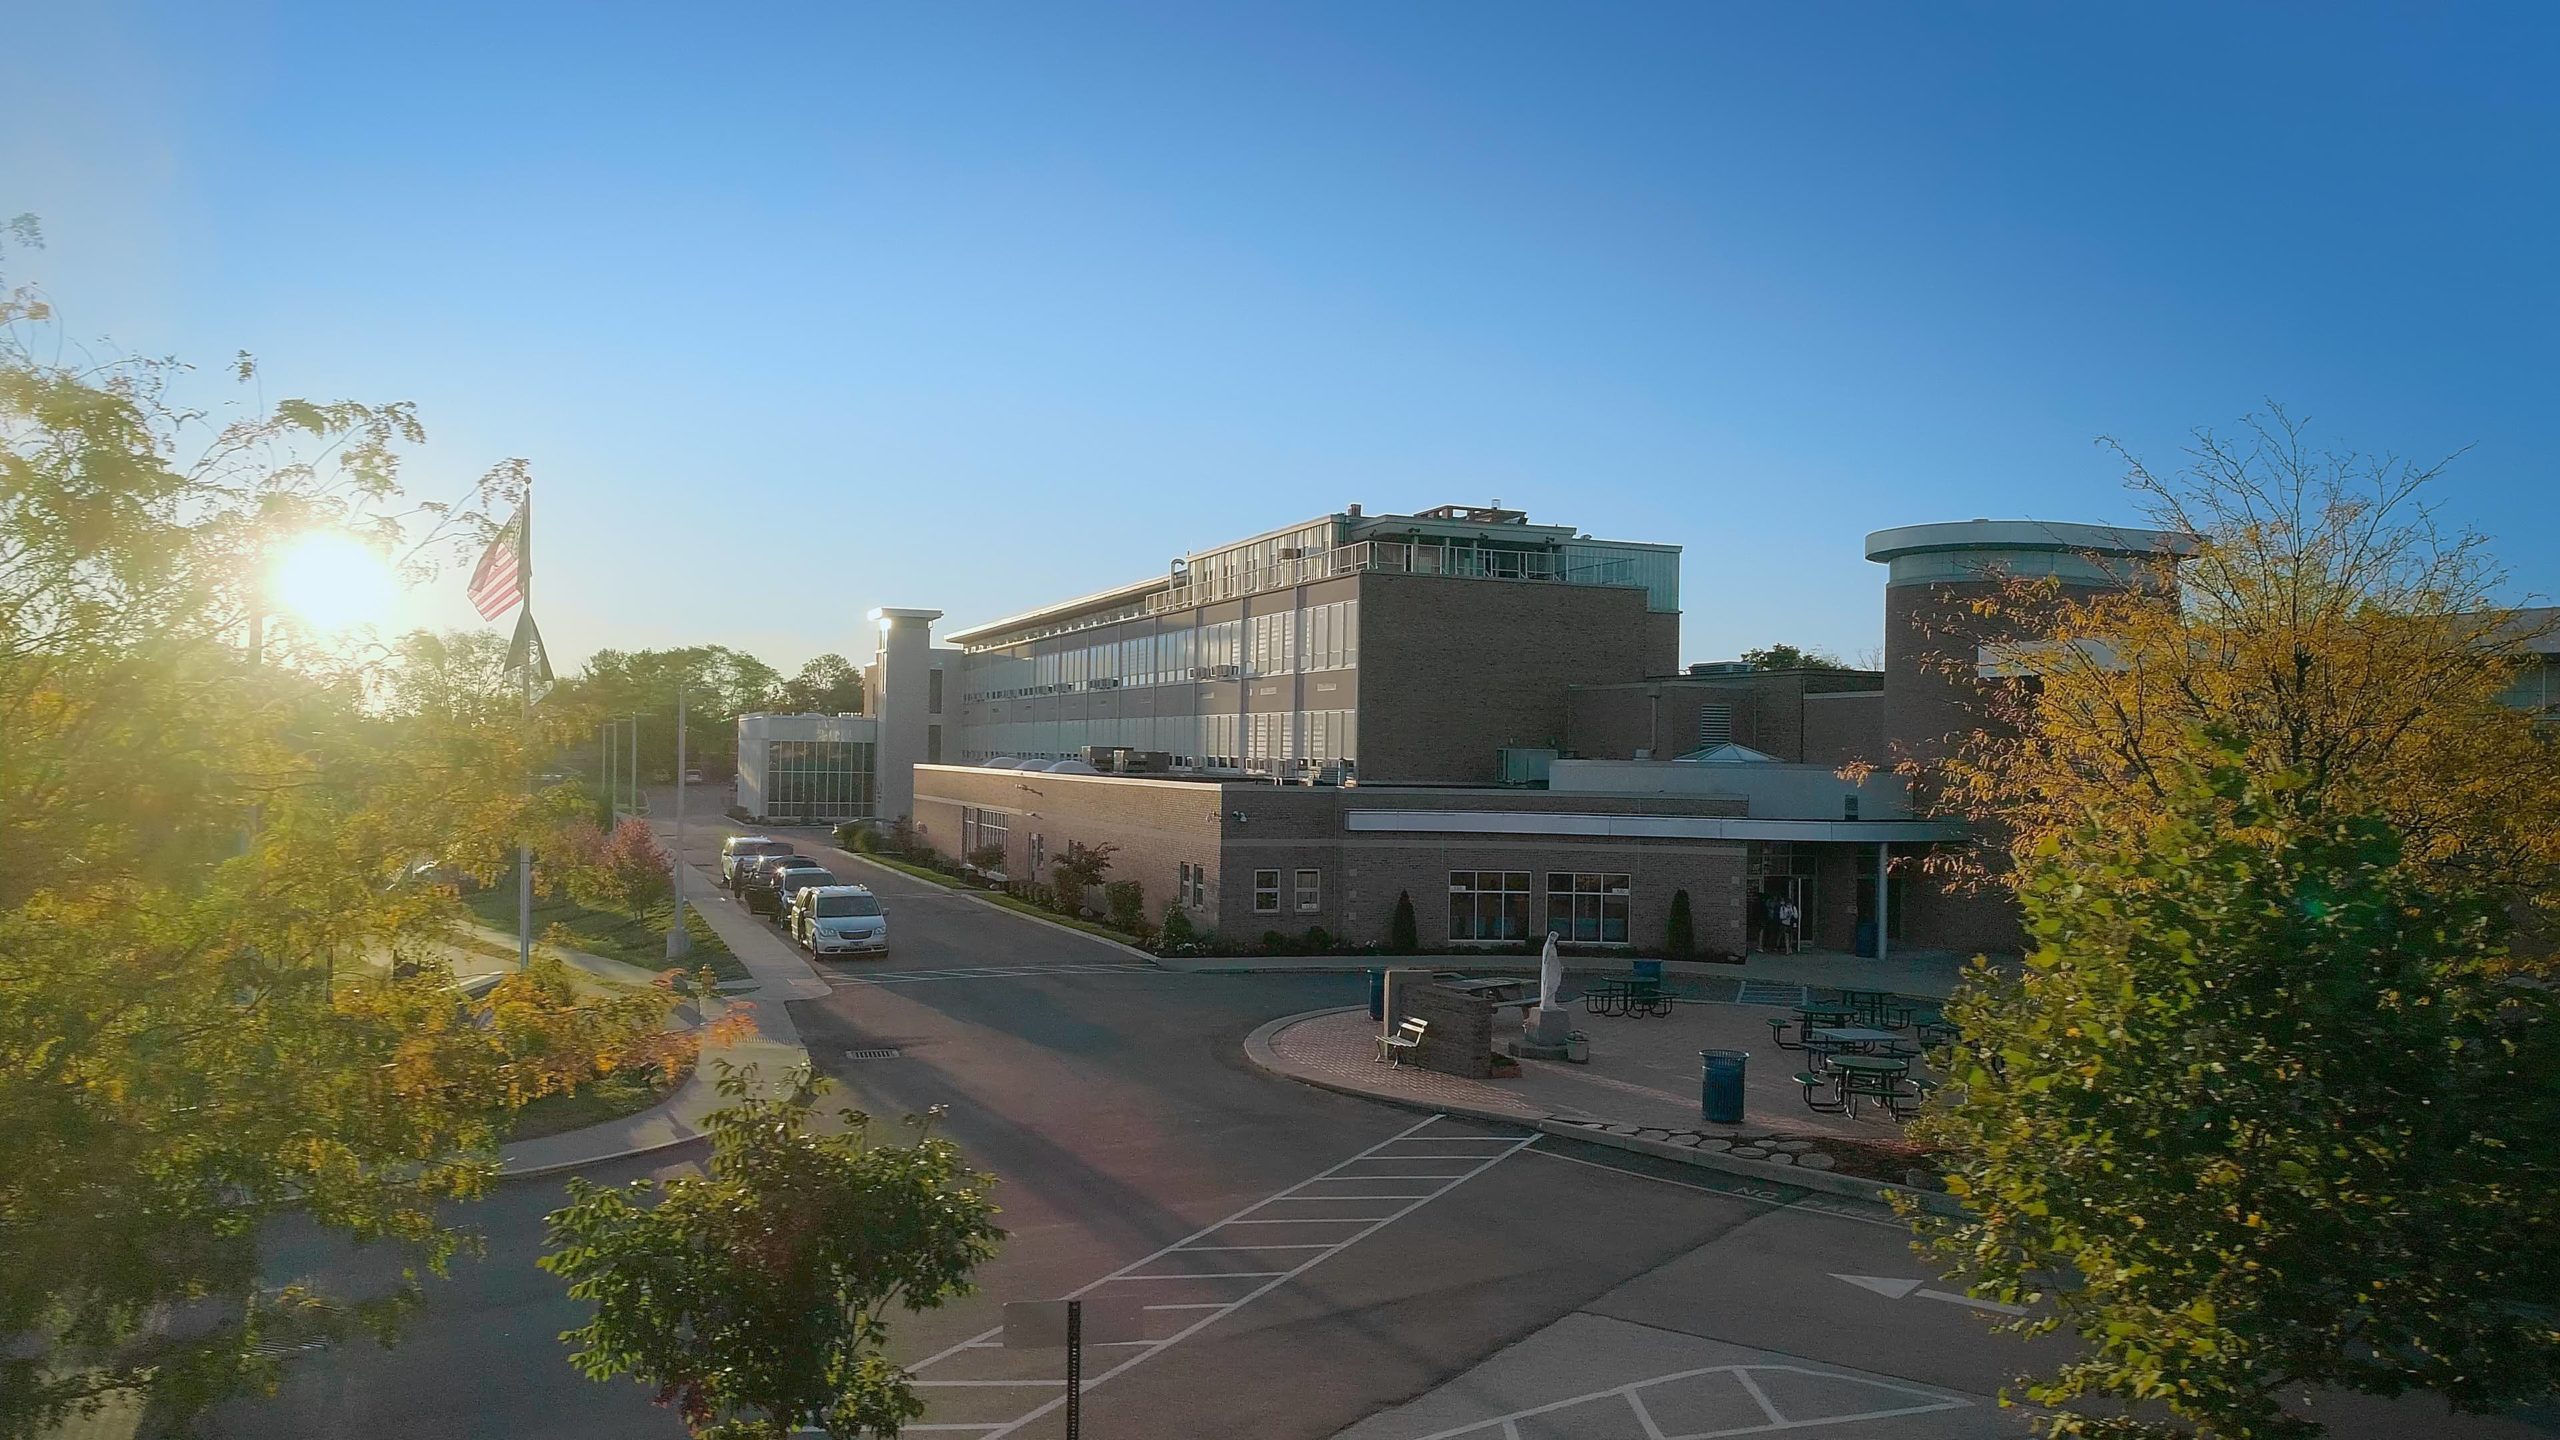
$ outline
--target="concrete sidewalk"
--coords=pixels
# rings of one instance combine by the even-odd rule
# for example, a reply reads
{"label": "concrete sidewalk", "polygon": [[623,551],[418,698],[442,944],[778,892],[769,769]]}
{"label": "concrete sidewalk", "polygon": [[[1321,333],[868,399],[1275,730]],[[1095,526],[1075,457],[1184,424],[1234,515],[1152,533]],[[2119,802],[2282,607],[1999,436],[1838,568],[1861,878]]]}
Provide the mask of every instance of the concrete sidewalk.
{"label": "concrete sidewalk", "polygon": [[[795,949],[728,898],[712,878],[689,866],[686,897],[755,978],[755,989],[712,1003],[708,1019],[739,1012],[753,1022],[750,1031],[733,1039],[704,1047],[694,1072],[670,1098],[654,1107],[608,1123],[502,1147],[502,1175],[512,1179],[548,1174],[687,1143],[703,1136],[706,1117],[728,1102],[717,1091],[717,1062],[757,1067],[761,1092],[778,1094],[788,1076],[809,1059],[785,1005],[789,1000],[823,997],[830,989]],[[585,959],[651,981],[655,973],[599,957]]]}
{"label": "concrete sidewalk", "polygon": [[[1359,1007],[1278,1020],[1248,1040],[1249,1059],[1274,1074],[1400,1106],[1523,1123],[1679,1159],[1758,1174],[1770,1166],[1836,1171],[1872,1182],[1909,1183],[1921,1160],[1896,1121],[1879,1106],[1863,1105],[1858,1116],[1812,1112],[1793,1076],[1804,1068],[1802,1054],[1776,1046],[1768,1021],[1796,1019],[1788,1006],[1688,1000],[1666,1017],[1595,1017],[1576,1011],[1575,1027],[1590,1040],[1589,1064],[1523,1059],[1519,1077],[1477,1080],[1378,1061],[1378,1025]],[[1711,1124],[1702,1117],[1700,1050],[1737,1049],[1749,1054],[1742,1125]]]}

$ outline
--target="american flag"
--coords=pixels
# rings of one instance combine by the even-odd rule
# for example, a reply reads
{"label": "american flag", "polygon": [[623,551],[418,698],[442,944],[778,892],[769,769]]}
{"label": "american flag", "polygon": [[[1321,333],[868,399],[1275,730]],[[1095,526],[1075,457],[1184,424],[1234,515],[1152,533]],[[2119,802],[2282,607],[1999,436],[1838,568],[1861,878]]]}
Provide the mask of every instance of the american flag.
{"label": "american flag", "polygon": [[495,619],[522,601],[524,586],[524,544],[527,514],[520,508],[489,546],[475,568],[467,592],[470,600],[485,619]]}

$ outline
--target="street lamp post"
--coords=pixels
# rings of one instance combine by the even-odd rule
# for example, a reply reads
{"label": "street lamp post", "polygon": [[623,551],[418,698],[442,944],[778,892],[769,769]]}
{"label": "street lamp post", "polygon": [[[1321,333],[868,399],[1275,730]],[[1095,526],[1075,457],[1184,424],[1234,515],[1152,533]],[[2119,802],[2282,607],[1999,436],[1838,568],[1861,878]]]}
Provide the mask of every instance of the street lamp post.
{"label": "street lamp post", "polygon": [[672,920],[667,939],[666,955],[669,960],[679,960],[689,952],[689,942],[685,912],[685,876],[688,866],[685,856],[686,748],[687,695],[680,686],[676,721],[675,776],[676,793]]}

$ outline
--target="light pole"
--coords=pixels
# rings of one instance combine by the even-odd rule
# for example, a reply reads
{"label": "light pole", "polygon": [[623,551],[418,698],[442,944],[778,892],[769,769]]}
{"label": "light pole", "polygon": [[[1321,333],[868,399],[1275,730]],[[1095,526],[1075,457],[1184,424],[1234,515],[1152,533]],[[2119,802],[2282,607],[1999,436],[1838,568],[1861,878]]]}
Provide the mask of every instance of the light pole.
{"label": "light pole", "polygon": [[676,793],[672,920],[666,943],[666,955],[671,961],[683,958],[689,952],[689,934],[686,927],[685,904],[685,876],[688,866],[685,856],[686,746],[687,695],[680,685],[676,724],[675,773]]}

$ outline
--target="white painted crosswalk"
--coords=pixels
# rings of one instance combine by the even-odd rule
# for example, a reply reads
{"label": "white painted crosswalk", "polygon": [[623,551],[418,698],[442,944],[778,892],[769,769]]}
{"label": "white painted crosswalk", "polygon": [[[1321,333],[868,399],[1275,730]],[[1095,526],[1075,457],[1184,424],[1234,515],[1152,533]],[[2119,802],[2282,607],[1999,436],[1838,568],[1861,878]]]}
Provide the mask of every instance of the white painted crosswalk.
{"label": "white painted crosswalk", "polygon": [[[1538,1134],[1490,1133],[1435,1115],[1386,1140],[1082,1287],[1063,1299],[1108,1293],[1135,1295],[1163,1333],[1102,1351],[1083,1386],[1088,1393],[1442,1196],[1537,1141]],[[1017,1362],[1040,1353],[1002,1350],[999,1327],[951,1347],[910,1367],[933,1409],[926,1423],[907,1427],[911,1433],[944,1433],[1002,1440],[1065,1405],[1064,1385],[1042,1355],[1044,1375],[1021,1374]]]}

